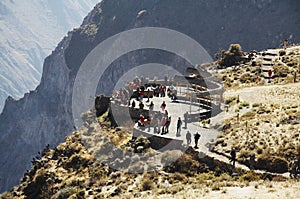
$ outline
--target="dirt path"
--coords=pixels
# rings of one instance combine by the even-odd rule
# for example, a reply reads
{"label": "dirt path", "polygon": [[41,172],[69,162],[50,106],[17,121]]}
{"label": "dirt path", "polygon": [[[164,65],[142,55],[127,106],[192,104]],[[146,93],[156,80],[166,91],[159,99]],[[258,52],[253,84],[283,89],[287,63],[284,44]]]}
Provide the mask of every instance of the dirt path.
{"label": "dirt path", "polygon": [[300,105],[300,82],[296,83],[283,85],[278,85],[260,86],[240,89],[238,90],[230,90],[225,92],[224,95],[225,99],[227,97],[239,96],[240,97],[240,101],[246,101],[250,103],[250,104],[259,103],[277,104],[292,105]]}

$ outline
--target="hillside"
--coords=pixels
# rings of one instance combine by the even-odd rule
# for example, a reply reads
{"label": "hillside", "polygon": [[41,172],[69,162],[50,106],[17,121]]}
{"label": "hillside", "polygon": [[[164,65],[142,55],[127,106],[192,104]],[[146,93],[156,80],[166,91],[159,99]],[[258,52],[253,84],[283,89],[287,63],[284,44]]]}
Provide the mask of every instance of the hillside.
{"label": "hillside", "polygon": [[[283,40],[293,35],[293,42],[299,42],[299,33],[298,28],[300,24],[299,9],[300,4],[296,1],[236,1],[240,3],[229,1],[208,1],[190,0],[186,1],[176,0],[158,0],[154,1],[142,0],[115,1],[104,0],[93,9],[80,27],[68,33],[51,54],[45,59],[41,81],[37,88],[19,100],[8,98],[0,118],[0,148],[1,154],[0,161],[1,191],[7,190],[19,182],[25,171],[30,168],[30,159],[48,144],[53,147],[61,143],[66,136],[75,129],[72,112],[72,104],[73,84],[79,69],[85,58],[92,50],[106,39],[123,31],[141,27],[163,27],[178,31],[190,37],[202,45],[212,58],[219,49],[227,48],[230,43],[240,43],[245,51],[260,50],[280,45]],[[190,65],[182,58],[166,51],[147,48],[130,52],[115,59],[100,78],[97,93],[104,93],[109,95],[120,77],[134,67],[147,63],[158,63],[182,70]],[[93,96],[80,96],[84,98],[93,99]],[[125,39],[121,46],[127,46]],[[89,69],[94,69],[92,64]],[[102,49],[105,53],[107,49]]]}
{"label": "hillside", "polygon": [[42,1],[38,0],[26,1],[16,0],[12,1],[8,0],[2,0],[0,3],[0,66],[0,111],[2,111],[5,101],[8,96],[18,99],[24,96],[24,93],[34,90],[39,83],[42,75],[42,68],[44,59],[48,56],[58,43],[66,34],[71,29],[79,26],[86,14],[92,9],[95,4],[99,2],[98,0],[87,0],[78,2],[67,0]]}
{"label": "hillside", "polygon": [[[85,121],[88,125],[81,128],[66,138],[64,142],[52,149],[47,147],[33,159],[31,169],[25,173],[20,185],[16,186],[9,192],[3,193],[0,198],[83,198],[191,198],[213,198],[217,197],[228,198],[249,197],[262,198],[273,198],[286,196],[290,198],[297,198],[300,194],[298,187],[300,182],[279,176],[264,173],[260,174],[235,168],[235,177],[230,175],[232,167],[228,164],[209,157],[198,159],[198,153],[191,148],[187,149],[184,153],[178,150],[173,150],[162,152],[155,151],[149,147],[147,138],[139,138],[131,141],[131,134],[125,131],[126,128],[118,129],[112,128],[107,113],[97,118],[94,111],[85,113]],[[139,153],[131,153],[136,150],[137,145],[143,147]],[[115,164],[123,165],[116,170]],[[150,167],[156,168],[149,172]]]}

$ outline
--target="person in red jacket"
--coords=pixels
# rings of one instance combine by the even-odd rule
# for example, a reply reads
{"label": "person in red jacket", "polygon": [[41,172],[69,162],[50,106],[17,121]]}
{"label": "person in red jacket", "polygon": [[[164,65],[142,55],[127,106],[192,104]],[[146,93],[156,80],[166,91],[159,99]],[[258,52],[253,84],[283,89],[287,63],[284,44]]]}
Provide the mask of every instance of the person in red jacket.
{"label": "person in red jacket", "polygon": [[140,126],[145,126],[145,117],[142,115],[140,115]]}
{"label": "person in red jacket", "polygon": [[162,111],[165,111],[166,105],[165,101],[163,101],[163,104],[162,102],[161,107]]}

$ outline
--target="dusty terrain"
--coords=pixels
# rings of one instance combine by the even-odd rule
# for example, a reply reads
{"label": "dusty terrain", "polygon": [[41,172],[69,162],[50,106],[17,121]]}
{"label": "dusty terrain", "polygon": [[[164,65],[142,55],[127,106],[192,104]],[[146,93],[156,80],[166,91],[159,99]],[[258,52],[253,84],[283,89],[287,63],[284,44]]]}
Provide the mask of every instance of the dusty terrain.
{"label": "dusty terrain", "polygon": [[[131,123],[122,127],[114,128],[110,126],[109,111],[96,119],[94,112],[88,112],[83,115],[84,125],[70,136],[66,137],[65,141],[53,149],[47,148],[38,154],[36,158],[32,160],[33,168],[24,175],[19,186],[14,187],[10,192],[3,193],[0,198],[143,198],[293,198],[300,198],[300,181],[296,179],[290,179],[288,173],[288,164],[292,157],[300,153],[299,129],[300,125],[300,81],[296,78],[296,83],[289,83],[285,77],[274,77],[271,82],[261,80],[250,87],[249,81],[241,85],[236,79],[235,86],[228,87],[224,95],[225,103],[223,112],[211,119],[211,128],[217,127],[221,131],[214,150],[208,153],[210,157],[199,158],[199,152],[188,147],[184,153],[178,150],[159,152],[149,148],[149,141],[145,138],[141,137],[136,140],[131,139]],[[238,162],[237,167],[233,168],[230,164],[228,157],[232,147],[236,147]],[[249,156],[255,154],[254,164],[249,164]],[[249,166],[256,170],[250,172]]]}

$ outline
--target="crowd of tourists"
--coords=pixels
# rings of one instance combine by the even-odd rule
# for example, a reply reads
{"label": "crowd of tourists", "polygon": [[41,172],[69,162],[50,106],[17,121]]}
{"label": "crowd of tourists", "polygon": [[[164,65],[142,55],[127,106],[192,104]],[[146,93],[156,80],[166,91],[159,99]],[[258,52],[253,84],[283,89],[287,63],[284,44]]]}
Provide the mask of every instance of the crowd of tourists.
{"label": "crowd of tourists", "polygon": [[[149,133],[151,128],[153,128],[154,134],[159,134],[163,135],[169,133],[171,124],[175,123],[176,127],[176,137],[181,137],[181,130],[184,122],[184,126],[183,128],[187,129],[188,117],[188,111],[183,116],[183,122],[179,116],[176,123],[173,119],[167,109],[167,105],[165,101],[160,104],[155,106],[160,106],[159,111],[154,111],[153,97],[159,97],[163,98],[167,95],[173,102],[177,102],[177,92],[174,86],[167,81],[167,79],[165,80],[165,84],[149,83],[149,79],[141,78],[135,78],[132,82],[128,82],[125,87],[118,90],[114,91],[112,97],[114,101],[120,105],[127,106],[133,109],[147,110],[148,108],[149,111],[147,115],[141,114],[138,121],[138,127],[145,131],[147,128]],[[190,145],[192,137],[191,133],[187,130],[186,136],[186,140],[188,145]],[[197,132],[194,136],[195,144],[195,148],[198,148],[198,141],[200,138],[200,134]]]}

